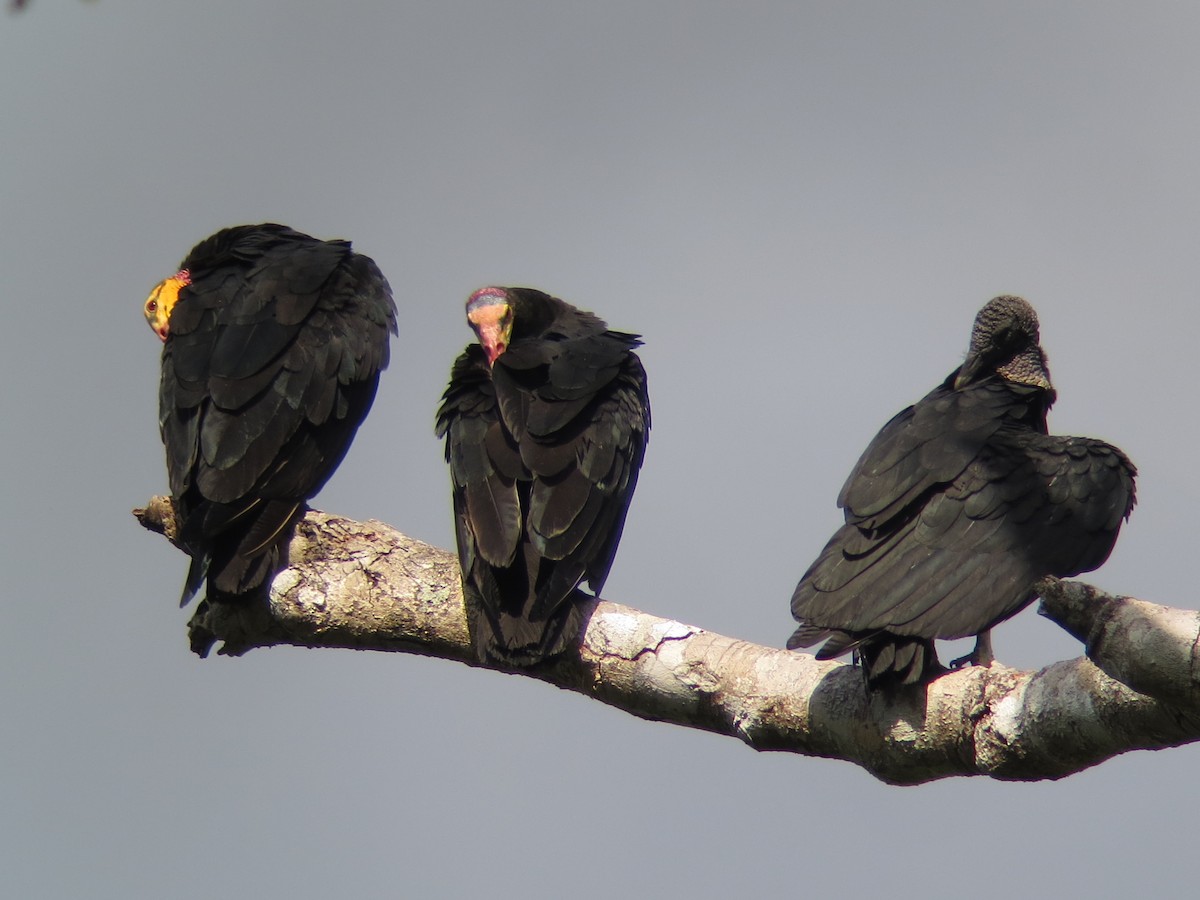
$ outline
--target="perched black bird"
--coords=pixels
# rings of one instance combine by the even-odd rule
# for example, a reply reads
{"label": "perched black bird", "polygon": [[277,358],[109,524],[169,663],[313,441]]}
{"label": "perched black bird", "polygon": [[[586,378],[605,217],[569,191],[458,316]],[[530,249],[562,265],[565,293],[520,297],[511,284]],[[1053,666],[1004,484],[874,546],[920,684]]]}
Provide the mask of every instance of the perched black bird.
{"label": "perched black bird", "polygon": [[231,602],[263,590],[277,571],[293,525],[341,461],[375,397],[380,371],[387,366],[389,332],[396,333],[396,312],[387,281],[371,259],[353,252],[348,241],[322,241],[276,223],[225,228],[191,250],[176,274],[157,285],[144,306],[146,318],[163,341],[159,419],[180,539],[193,558],[180,605],[186,604],[207,577],[207,599]]}
{"label": "perched black bird", "polygon": [[534,289],[489,287],[475,292],[466,303],[467,319],[480,339],[457,358],[438,414],[436,434],[446,439],[445,454],[451,470],[457,541],[470,626],[479,658],[529,666],[564,650],[583,624],[578,602],[587,598],[576,589],[583,579],[599,594],[612,563],[645,452],[650,418],[645,372],[634,350],[642,342],[634,335],[610,331],[602,319]]}
{"label": "perched black bird", "polygon": [[933,640],[978,636],[974,652],[951,665],[991,663],[990,629],[1034,600],[1034,583],[1043,576],[1070,576],[1097,568],[1106,560],[1135,503],[1135,467],[1120,450],[1096,439],[1047,435],[1046,413],[1055,399],[1039,338],[1037,313],[1020,297],[1002,296],[989,301],[977,315],[966,360],[939,387],[892,419],[874,438],[847,479],[838,500],[846,521],[802,578],[791,601],[792,614],[801,624],[787,643],[791,650],[826,641],[816,657],[826,660],[853,650],[862,662],[868,684],[914,683],[940,671]]}

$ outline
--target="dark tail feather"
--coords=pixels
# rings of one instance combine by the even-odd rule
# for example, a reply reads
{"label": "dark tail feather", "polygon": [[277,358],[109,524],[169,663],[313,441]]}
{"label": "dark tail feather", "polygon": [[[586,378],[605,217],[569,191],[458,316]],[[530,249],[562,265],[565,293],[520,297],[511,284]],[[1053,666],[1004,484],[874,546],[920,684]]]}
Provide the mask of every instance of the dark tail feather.
{"label": "dark tail feather", "polygon": [[803,624],[790,636],[786,644],[787,649],[792,650],[809,648],[833,634],[832,630],[813,625]]}
{"label": "dark tail feather", "polygon": [[802,623],[787,641],[787,649],[792,650],[808,648],[822,641],[826,641],[815,655],[818,660],[832,659],[856,649],[868,636],[864,634],[842,631],[806,623]]}
{"label": "dark tail feather", "polygon": [[279,552],[275,549],[250,559],[234,553],[222,552],[219,547],[213,554],[194,558],[191,563],[180,600],[180,608],[185,607],[196,595],[207,578],[208,584],[205,598],[217,602],[237,602],[256,593],[264,584],[268,584],[279,567]]}
{"label": "dark tail feather", "polygon": [[179,604],[180,608],[185,607],[196,595],[207,576],[210,560],[209,556],[203,556],[192,558]]}
{"label": "dark tail feather", "polygon": [[898,684],[915,684],[943,671],[932,640],[891,634],[886,632],[846,632],[804,623],[788,639],[787,647],[792,650],[810,647],[823,640],[824,644],[816,654],[818,660],[828,660],[854,650],[857,662],[861,663],[868,687],[877,688]]}
{"label": "dark tail feather", "polygon": [[238,553],[248,558],[254,558],[291,539],[291,530],[303,514],[305,507],[304,503],[289,503],[270,500],[256,517],[253,524],[239,543]]}
{"label": "dark tail feather", "polygon": [[468,622],[476,654],[482,661],[523,668],[536,665],[564,652],[575,644],[585,624],[585,617],[592,607],[587,603],[593,599],[576,590],[546,618],[532,619],[502,612],[496,617],[486,614],[473,589],[467,588],[465,597],[468,615]]}
{"label": "dark tail feather", "polygon": [[272,547],[268,551],[250,558],[234,552],[223,558],[215,556],[209,569],[208,599],[218,602],[236,602],[264,592],[280,568],[280,548]]}
{"label": "dark tail feather", "polygon": [[863,641],[857,648],[857,654],[862,665],[868,686],[874,689],[898,684],[909,685],[924,681],[943,670],[940,663],[932,640],[884,633]]}
{"label": "dark tail feather", "polygon": [[255,505],[253,519],[243,517],[233,519],[235,526],[209,540],[206,553],[192,559],[180,604],[184,606],[195,596],[206,579],[208,583],[207,599],[216,602],[241,602],[263,591],[280,569],[286,565],[286,551],[295,526],[304,513],[305,505],[272,501]]}

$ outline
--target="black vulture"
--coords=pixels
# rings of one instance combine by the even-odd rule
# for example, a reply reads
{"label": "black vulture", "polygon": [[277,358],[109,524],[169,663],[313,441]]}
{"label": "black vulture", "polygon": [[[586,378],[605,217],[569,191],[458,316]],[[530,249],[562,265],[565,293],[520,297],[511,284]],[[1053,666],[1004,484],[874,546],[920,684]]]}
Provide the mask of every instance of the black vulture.
{"label": "black vulture", "polygon": [[611,567],[644,455],[651,420],[645,372],[634,349],[642,344],[638,336],[609,330],[602,319],[535,289],[490,287],[474,292],[466,303],[467,319],[480,339],[457,358],[437,416],[436,435],[445,438],[445,455],[451,471],[456,532],[468,619],[479,659],[519,666],[533,665],[564,650],[583,625],[580,604],[589,598],[576,589],[584,578],[598,595]]}
{"label": "black vulture", "polygon": [[207,578],[207,600],[229,602],[247,599],[265,590],[282,564],[282,553],[308,499],[317,493],[337,468],[373,402],[381,370],[388,364],[389,332],[396,333],[396,311],[387,281],[371,259],[352,251],[349,241],[323,241],[275,223],[225,228],[196,245],[182,262],[179,272],[158,285],[144,305],[145,317],[164,343],[161,367],[159,418],[180,542],[193,557],[180,605],[186,604]]}
{"label": "black vulture", "polygon": [[855,650],[870,686],[916,683],[941,671],[933,640],[978,636],[973,653],[953,663],[991,664],[990,628],[1020,611],[1035,598],[1034,583],[1043,576],[1070,576],[1095,569],[1107,559],[1135,501],[1135,467],[1117,447],[1092,438],[1048,435],[1046,415],[1055,398],[1033,308],[1020,297],[998,296],[977,314],[966,359],[939,387],[886,423],[856,464],[837,498],[846,520],[799,582],[790,604],[800,625],[787,643],[790,650],[825,641],[816,658],[827,659]]}

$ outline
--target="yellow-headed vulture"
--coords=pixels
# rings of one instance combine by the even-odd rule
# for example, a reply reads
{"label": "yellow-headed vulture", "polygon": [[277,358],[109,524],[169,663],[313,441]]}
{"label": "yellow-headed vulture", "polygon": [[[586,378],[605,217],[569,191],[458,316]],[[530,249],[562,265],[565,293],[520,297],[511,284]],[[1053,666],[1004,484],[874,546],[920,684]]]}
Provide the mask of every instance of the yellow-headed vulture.
{"label": "yellow-headed vulture", "polygon": [[193,558],[181,603],[187,603],[207,577],[209,600],[232,601],[265,590],[280,567],[292,527],[341,461],[373,401],[381,370],[387,366],[389,332],[396,333],[396,312],[387,281],[370,258],[353,252],[348,241],[322,241],[276,223],[225,228],[198,244],[183,261],[179,272],[158,285],[145,303],[145,316],[163,342],[159,419],[180,540]]}
{"label": "yellow-headed vulture", "polygon": [[1107,559],[1135,501],[1135,467],[1119,449],[1096,439],[1049,435],[1045,416],[1055,398],[1033,308],[1020,297],[1000,296],[987,303],[977,315],[966,360],[940,386],[886,424],[859,459],[837,499],[846,521],[802,578],[791,600],[792,614],[801,624],[787,644],[792,650],[826,641],[816,657],[824,660],[855,650],[870,686],[917,682],[940,671],[933,640],[978,636],[973,653],[954,663],[991,663],[990,629],[1032,602],[1035,582],[1045,576],[1070,576],[1097,568]]}
{"label": "yellow-headed vulture", "polygon": [[565,649],[583,624],[580,603],[588,598],[576,589],[584,579],[599,594],[612,563],[645,452],[650,418],[645,372],[633,349],[641,345],[637,336],[609,330],[602,319],[534,289],[489,287],[473,293],[466,305],[468,321],[480,339],[456,359],[436,422],[451,471],[456,532],[469,622],[480,659],[529,666]]}

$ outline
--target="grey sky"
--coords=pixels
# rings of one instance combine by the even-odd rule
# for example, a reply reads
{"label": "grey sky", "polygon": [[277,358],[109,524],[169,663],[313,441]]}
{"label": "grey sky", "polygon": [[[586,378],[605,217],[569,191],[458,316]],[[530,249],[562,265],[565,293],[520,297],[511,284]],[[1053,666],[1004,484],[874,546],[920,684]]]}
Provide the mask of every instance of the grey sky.
{"label": "grey sky", "polygon": [[[1173,606],[1193,606],[1194,511],[1200,497],[1194,388],[1200,213],[1200,9],[1182,4],[602,3],[36,2],[23,15],[0,15],[0,339],[5,620],[0,645],[0,893],[14,897],[402,896],[602,896],[610,891],[666,896],[879,891],[892,896],[1180,893],[1194,878],[1197,748],[1131,754],[1056,784],[1024,785],[959,779],[910,789],[888,788],[846,763],[754,753],[730,740],[637,720],[541,684],[423,658],[279,649],[201,662],[189,654],[177,598],[187,560],[134,523],[127,511],[166,487],[156,419],[159,344],[139,316],[145,294],[200,239],[222,226],[273,219],[322,237],[347,237],[379,263],[395,289],[402,327],[375,409],[317,507],[386,522],[440,546],[452,546],[447,478],[431,420],[453,357],[469,339],[461,301],[484,283],[529,284],[555,293],[643,336],[655,421],[646,465],[606,595],[659,614],[778,647],[791,632],[790,590],[838,522],[836,491],[863,446],[890,415],[921,396],[962,359],[975,309],[998,292],[1022,293],[1037,307],[1059,397],[1051,428],[1114,441],[1140,465],[1139,508],[1095,584]],[[994,635],[1000,661],[1031,668],[1080,654],[1079,644],[1029,610]]]}

